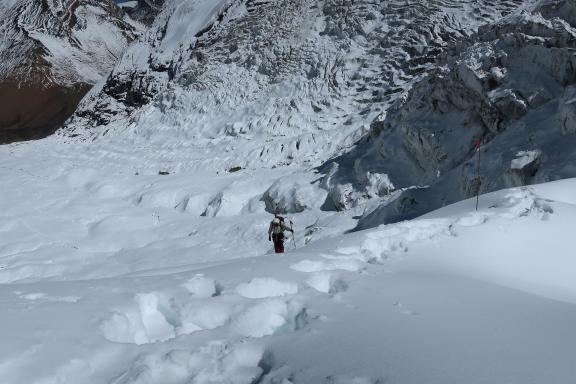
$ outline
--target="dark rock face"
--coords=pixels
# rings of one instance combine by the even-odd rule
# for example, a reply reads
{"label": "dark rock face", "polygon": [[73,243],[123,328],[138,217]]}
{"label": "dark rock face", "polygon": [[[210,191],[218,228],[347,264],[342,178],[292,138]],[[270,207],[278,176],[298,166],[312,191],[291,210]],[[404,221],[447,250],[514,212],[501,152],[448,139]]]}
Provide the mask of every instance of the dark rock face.
{"label": "dark rock face", "polygon": [[19,85],[15,83],[3,82],[0,86],[0,125],[0,144],[31,140],[43,138],[52,134],[59,128],[74,111],[82,98],[92,86],[88,84],[79,84],[72,87],[66,87],[55,84],[49,86]]}
{"label": "dark rock face", "polygon": [[137,6],[133,8],[124,8],[124,10],[131,18],[140,22],[147,26],[151,26],[154,21],[156,16],[161,10],[165,0],[138,0]]}

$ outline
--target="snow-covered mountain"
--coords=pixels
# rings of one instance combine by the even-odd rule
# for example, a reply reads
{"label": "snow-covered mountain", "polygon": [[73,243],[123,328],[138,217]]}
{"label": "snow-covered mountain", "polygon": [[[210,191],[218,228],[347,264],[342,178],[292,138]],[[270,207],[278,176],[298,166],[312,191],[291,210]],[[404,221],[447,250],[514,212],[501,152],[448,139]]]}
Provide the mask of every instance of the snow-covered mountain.
{"label": "snow-covered mountain", "polygon": [[[481,193],[508,187],[538,183],[576,176],[576,102],[576,1],[541,1],[526,7],[496,23],[481,27],[478,33],[462,41],[442,63],[408,91],[382,116],[371,125],[371,134],[349,153],[325,166],[329,174],[330,194],[327,206],[342,209],[358,203],[373,189],[385,202],[375,211],[367,213],[360,223],[361,228],[415,217],[434,209],[476,195],[479,182]],[[480,170],[478,175],[478,154],[474,145],[475,140],[482,141]],[[370,184],[371,179],[379,183],[376,187]]]}
{"label": "snow-covered mountain", "polygon": [[3,106],[0,113],[0,142],[43,137],[55,131],[74,111],[78,103],[91,86],[107,74],[133,39],[140,33],[142,28],[125,17],[122,11],[110,0],[21,0],[3,2],[0,20],[0,101]]}
{"label": "snow-covered mountain", "polygon": [[74,118],[67,126],[65,133],[86,138],[110,134],[116,137],[160,143],[164,146],[235,147],[221,168],[270,166],[294,163],[318,163],[350,146],[366,134],[372,121],[407,87],[434,65],[435,58],[452,43],[475,32],[478,26],[497,19],[515,9],[522,1],[466,1],[438,0],[408,4],[404,1],[340,1],[284,0],[280,1],[228,0],[169,0],[144,38],[130,47],[106,81],[97,86],[81,104]]}
{"label": "snow-covered mountain", "polygon": [[[0,384],[416,384],[573,383],[576,372],[576,285],[571,237],[576,216],[576,178],[482,194],[477,211],[475,199],[464,200],[412,220],[375,226],[433,208],[474,191],[473,136],[484,137],[482,177],[502,179],[483,190],[559,177],[569,176],[572,120],[573,0],[519,1],[167,0],[146,34],[124,51],[114,69],[92,89],[64,130],[43,140],[0,146],[0,341]],[[272,211],[284,212],[293,225],[283,256],[274,254],[267,233]],[[462,190],[454,186],[452,174],[469,175]]]}

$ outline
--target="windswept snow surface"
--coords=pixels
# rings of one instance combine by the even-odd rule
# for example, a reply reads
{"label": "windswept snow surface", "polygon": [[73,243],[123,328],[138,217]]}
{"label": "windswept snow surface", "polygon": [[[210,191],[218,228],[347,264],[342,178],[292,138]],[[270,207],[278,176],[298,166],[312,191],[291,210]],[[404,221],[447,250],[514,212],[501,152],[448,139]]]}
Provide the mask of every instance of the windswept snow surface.
{"label": "windswept snow surface", "polygon": [[[227,172],[179,167],[160,151],[145,159],[135,147],[131,157],[103,142],[72,147],[51,139],[38,142],[0,147],[0,300],[3,306],[0,321],[0,382],[8,384],[62,384],[319,383],[476,384],[515,383],[573,384],[576,373],[576,264],[572,240],[576,215],[576,179],[497,192],[481,197],[479,211],[474,211],[475,201],[463,201],[417,219],[345,235],[340,234],[356,225],[351,212],[323,212],[313,204],[291,217],[296,224],[296,251],[290,238],[285,256],[274,255],[267,239],[268,214],[261,196],[282,176],[297,178],[303,184],[315,180],[295,167]],[[216,165],[227,154],[213,154]]]}

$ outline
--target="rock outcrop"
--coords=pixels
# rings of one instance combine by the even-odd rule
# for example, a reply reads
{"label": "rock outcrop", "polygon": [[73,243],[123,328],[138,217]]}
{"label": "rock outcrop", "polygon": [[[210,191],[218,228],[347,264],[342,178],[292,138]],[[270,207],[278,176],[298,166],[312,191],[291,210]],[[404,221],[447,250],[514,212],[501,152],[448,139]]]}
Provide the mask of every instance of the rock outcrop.
{"label": "rock outcrop", "polygon": [[142,23],[147,26],[151,26],[153,23],[156,17],[161,10],[165,0],[136,0],[120,3],[119,5],[131,18]]}

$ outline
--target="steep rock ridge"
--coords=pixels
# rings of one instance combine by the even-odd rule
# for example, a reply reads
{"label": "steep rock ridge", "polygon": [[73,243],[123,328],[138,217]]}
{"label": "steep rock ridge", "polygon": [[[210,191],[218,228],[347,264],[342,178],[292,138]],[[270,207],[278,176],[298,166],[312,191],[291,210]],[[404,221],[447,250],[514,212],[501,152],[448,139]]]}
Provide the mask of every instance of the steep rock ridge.
{"label": "steep rock ridge", "polygon": [[77,104],[90,87],[107,73],[127,46],[138,35],[140,27],[124,18],[123,12],[110,0],[39,0],[29,1],[21,0],[3,4],[3,12],[0,18],[0,101],[4,107],[0,113],[0,143],[43,137],[55,131],[73,112]]}
{"label": "steep rock ridge", "polygon": [[[379,208],[366,214],[359,224],[360,228],[412,218],[439,207],[475,195],[479,186],[482,193],[506,187],[537,183],[576,176],[576,108],[576,3],[572,1],[544,1],[537,2],[495,24],[479,28],[479,33],[462,45],[466,49],[444,59],[445,64],[420,81],[383,116],[372,123],[372,134],[349,153],[326,165],[325,187],[330,191],[324,208],[331,209],[346,209],[369,197],[381,196],[383,201]],[[472,143],[476,139],[482,139],[480,179],[477,175],[478,155]],[[376,185],[376,193],[368,193],[375,186],[368,179],[387,181]]]}
{"label": "steep rock ridge", "polygon": [[354,144],[368,131],[370,123],[406,88],[434,65],[435,58],[454,42],[475,32],[478,26],[498,18],[516,8],[523,1],[513,0],[500,2],[436,0],[427,2],[326,0],[322,1],[298,0],[255,1],[251,0],[169,0],[145,37],[126,52],[107,80],[94,89],[82,103],[61,135],[92,139],[108,134],[124,138],[135,146],[161,144],[162,148],[197,147],[228,148],[217,168],[287,165],[295,162],[316,164]]}

